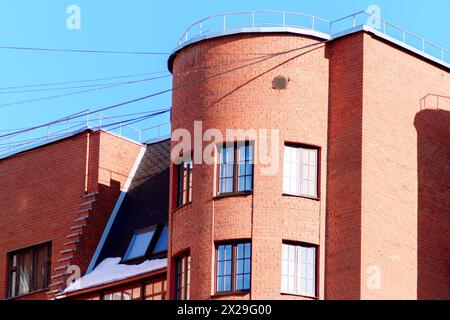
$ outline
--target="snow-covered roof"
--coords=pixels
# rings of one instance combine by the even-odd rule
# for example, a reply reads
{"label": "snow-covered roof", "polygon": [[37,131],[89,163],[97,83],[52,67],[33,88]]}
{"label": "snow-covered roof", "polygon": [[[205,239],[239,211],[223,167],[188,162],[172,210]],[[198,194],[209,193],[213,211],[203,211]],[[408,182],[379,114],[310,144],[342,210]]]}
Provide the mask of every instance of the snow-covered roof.
{"label": "snow-covered roof", "polygon": [[132,265],[120,264],[121,258],[108,258],[104,260],[91,272],[82,277],[67,287],[63,293],[68,293],[98,286],[130,278],[167,267],[167,258],[159,259],[149,260],[137,265]]}

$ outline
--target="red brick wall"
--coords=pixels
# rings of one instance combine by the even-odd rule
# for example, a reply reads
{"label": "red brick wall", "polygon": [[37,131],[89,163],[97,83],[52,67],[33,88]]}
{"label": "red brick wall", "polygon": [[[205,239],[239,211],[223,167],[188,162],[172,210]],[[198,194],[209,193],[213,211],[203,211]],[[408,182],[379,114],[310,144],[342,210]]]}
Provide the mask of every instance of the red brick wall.
{"label": "red brick wall", "polygon": [[[449,166],[449,109],[436,112],[421,111],[421,98],[429,94],[449,95],[450,75],[447,69],[440,67],[371,36],[367,33],[364,37],[364,73],[362,167],[362,216],[361,299],[395,299],[450,298],[449,269],[450,264],[449,237],[450,227]],[[367,288],[368,275],[367,268],[373,265],[379,266],[381,273],[381,287],[377,290]],[[434,106],[422,106],[427,109]]]}
{"label": "red brick wall", "polygon": [[[194,165],[193,204],[179,210],[171,209],[171,255],[190,249],[192,259],[191,298],[209,299],[214,293],[214,241],[252,238],[252,294],[232,298],[295,298],[280,295],[281,240],[296,240],[320,245],[319,282],[320,298],[337,299],[382,299],[449,298],[449,259],[448,242],[450,226],[448,211],[448,111],[430,112],[420,111],[421,99],[428,94],[448,95],[450,82],[448,70],[362,32],[331,41],[326,47],[295,57],[308,49],[301,50],[258,62],[249,53],[272,53],[312,44],[315,40],[291,35],[237,35],[213,39],[189,46],[176,56],[174,63],[174,87],[179,87],[173,94],[173,129],[186,128],[193,132],[193,120],[202,120],[204,129],[217,128],[223,131],[227,128],[281,128],[280,148],[286,140],[321,146],[321,201],[281,197],[282,172],[272,177],[261,176],[256,165],[254,194],[246,197],[214,199],[215,171],[210,165]],[[288,91],[276,91],[271,88],[271,79],[280,74],[290,78]],[[375,271],[380,270],[380,289],[369,286]],[[174,286],[172,265],[169,282]]]}
{"label": "red brick wall", "polygon": [[[57,283],[66,279],[63,275],[66,269],[54,270],[67,264],[78,264],[84,271],[94,250],[116,198],[133,164],[140,147],[135,144],[103,132],[84,132],[77,135],[0,161],[0,182],[2,191],[0,195],[0,223],[2,230],[0,238],[0,298],[5,298],[7,293],[7,253],[22,248],[50,241],[52,242],[51,283]],[[45,299],[52,296],[45,292],[22,297],[29,299]],[[109,181],[98,171],[111,172]],[[75,222],[74,220],[85,215],[90,216],[86,220]],[[82,203],[94,199],[95,203],[81,206]],[[61,250],[75,249],[76,251],[61,254]],[[81,231],[82,235],[68,238],[68,236]],[[83,209],[93,209],[84,213],[76,213]],[[72,256],[74,258],[60,262],[56,261]],[[81,196],[94,192],[94,195],[85,198]],[[60,285],[55,285],[50,290],[59,289]],[[80,241],[70,245],[66,243],[74,241]],[[78,229],[70,229],[79,225]]]}
{"label": "red brick wall", "polygon": [[328,165],[327,195],[326,246],[325,299],[360,299],[361,219],[361,166],[362,120],[363,34],[359,33],[333,41],[328,48],[327,54],[330,60],[330,85],[328,146],[329,150]]}
{"label": "red brick wall", "polygon": [[[252,239],[252,293],[242,296],[226,297],[241,299],[294,299],[302,297],[281,295],[281,258],[282,240],[301,241],[319,245],[320,259],[319,279],[324,277],[324,227],[326,188],[327,128],[328,106],[328,65],[323,44],[317,45],[317,40],[301,36],[272,34],[224,36],[184,48],[174,61],[174,88],[193,81],[195,85],[177,89],[173,95],[172,129],[185,128],[193,132],[193,120],[203,120],[203,129],[216,128],[225,133],[225,129],[280,129],[279,152],[279,172],[274,176],[262,176],[259,165],[255,166],[254,194],[248,196],[233,198],[213,199],[215,184],[215,167],[210,165],[193,165],[193,203],[178,211],[172,207],[171,224],[172,239],[169,253],[172,257],[183,250],[191,249],[191,298],[196,299],[210,299],[214,293],[214,242],[238,239]],[[283,147],[285,141],[321,146],[321,201],[282,196],[282,175]],[[273,90],[272,81],[277,75],[284,75],[290,79],[287,90]],[[298,50],[256,63],[255,53],[274,53],[298,48]],[[323,281],[319,281],[319,295],[323,297]],[[173,283],[173,264],[169,267],[172,271],[169,282]],[[225,72],[245,65],[249,66],[230,72]],[[198,81],[207,77],[209,81]]]}

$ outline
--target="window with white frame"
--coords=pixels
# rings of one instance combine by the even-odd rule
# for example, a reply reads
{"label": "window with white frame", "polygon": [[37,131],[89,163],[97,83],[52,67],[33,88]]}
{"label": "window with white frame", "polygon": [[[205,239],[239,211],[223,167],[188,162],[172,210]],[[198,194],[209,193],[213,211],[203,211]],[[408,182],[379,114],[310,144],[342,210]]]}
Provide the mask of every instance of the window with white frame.
{"label": "window with white frame", "polygon": [[303,295],[303,296],[316,297],[316,247],[312,246],[298,245],[283,243],[282,248],[282,278],[281,280],[282,284],[281,289],[282,293]]}
{"label": "window with white frame", "polygon": [[309,148],[289,145],[285,145],[284,150],[284,164],[283,187],[283,193],[291,195],[310,197],[316,198],[318,195],[317,176],[318,168],[318,150],[313,148]]}

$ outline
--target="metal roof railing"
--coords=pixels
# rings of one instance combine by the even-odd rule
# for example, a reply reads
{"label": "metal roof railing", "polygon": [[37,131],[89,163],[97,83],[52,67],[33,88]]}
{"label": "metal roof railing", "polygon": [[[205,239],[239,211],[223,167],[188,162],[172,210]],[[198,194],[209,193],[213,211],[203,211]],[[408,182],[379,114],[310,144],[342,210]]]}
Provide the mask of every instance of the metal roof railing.
{"label": "metal roof railing", "polygon": [[351,29],[355,29],[361,26],[367,26],[372,28],[385,35],[424,53],[440,60],[446,63],[450,63],[450,51],[402,28],[385,20],[371,14],[365,11],[361,11],[330,22],[330,27],[329,34],[332,36],[338,35],[340,31],[345,31],[341,29],[338,29],[339,24],[343,24],[346,30]]}
{"label": "metal roof railing", "polygon": [[395,40],[429,57],[432,57],[446,64],[450,64],[450,51],[389,22],[369,13],[365,11],[361,11],[333,21],[329,21],[319,17],[307,14],[295,12],[263,10],[264,11],[253,11],[226,13],[207,17],[189,26],[178,42],[178,46],[176,50],[188,44],[204,38],[233,33],[257,31],[261,31],[261,28],[295,28],[317,32],[331,38],[340,36],[357,30],[364,26],[369,27],[390,39]]}
{"label": "metal roof railing", "polygon": [[307,29],[325,33],[328,31],[330,22],[322,18],[307,14],[295,12],[266,10],[258,11],[234,12],[210,16],[192,24],[185,32],[178,42],[178,47],[194,40],[199,37],[218,32],[226,33],[243,29],[255,30],[264,27],[289,27]]}
{"label": "metal roof railing", "polygon": [[[127,120],[120,121],[113,117],[109,117],[97,112],[88,109],[80,112],[57,121],[27,129],[21,130],[0,136],[0,159],[16,153],[68,137],[87,129],[96,130],[101,130],[118,135],[118,136],[141,143],[157,140],[170,135],[170,122],[164,122],[161,119],[158,124],[147,128],[141,129],[127,123]],[[131,118],[130,123],[133,122]]]}

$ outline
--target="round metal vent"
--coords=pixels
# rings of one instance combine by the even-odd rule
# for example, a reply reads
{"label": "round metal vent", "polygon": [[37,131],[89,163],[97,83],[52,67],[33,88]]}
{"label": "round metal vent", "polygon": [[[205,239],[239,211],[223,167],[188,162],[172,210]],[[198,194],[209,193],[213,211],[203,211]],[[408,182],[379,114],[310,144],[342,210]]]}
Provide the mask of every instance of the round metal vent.
{"label": "round metal vent", "polygon": [[287,84],[288,86],[289,79],[283,76],[280,75],[274,78],[272,83],[273,89],[282,90],[288,89],[287,88]]}

